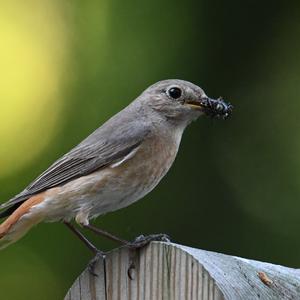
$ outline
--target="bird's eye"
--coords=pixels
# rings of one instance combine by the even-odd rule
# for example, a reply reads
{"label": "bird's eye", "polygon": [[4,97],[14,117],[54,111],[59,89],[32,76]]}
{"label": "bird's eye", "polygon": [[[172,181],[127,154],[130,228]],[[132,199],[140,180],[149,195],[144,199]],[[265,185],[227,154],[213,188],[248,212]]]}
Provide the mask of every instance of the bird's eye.
{"label": "bird's eye", "polygon": [[174,99],[177,99],[181,97],[182,93],[181,89],[177,87],[171,87],[167,92],[170,97]]}

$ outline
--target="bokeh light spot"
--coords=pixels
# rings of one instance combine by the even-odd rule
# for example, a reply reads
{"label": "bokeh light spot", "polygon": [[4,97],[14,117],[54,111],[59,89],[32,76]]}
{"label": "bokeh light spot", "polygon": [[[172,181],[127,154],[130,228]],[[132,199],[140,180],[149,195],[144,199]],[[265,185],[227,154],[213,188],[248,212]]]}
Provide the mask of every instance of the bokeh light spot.
{"label": "bokeh light spot", "polygon": [[62,73],[66,65],[67,35],[62,19],[57,11],[58,9],[56,1],[28,1],[24,2],[16,1],[3,1],[0,5],[0,34],[1,38],[0,57],[0,167],[0,178],[14,172],[30,163],[43,148],[47,146],[53,136],[54,130],[59,123],[59,113],[62,107],[60,88],[63,82]]}

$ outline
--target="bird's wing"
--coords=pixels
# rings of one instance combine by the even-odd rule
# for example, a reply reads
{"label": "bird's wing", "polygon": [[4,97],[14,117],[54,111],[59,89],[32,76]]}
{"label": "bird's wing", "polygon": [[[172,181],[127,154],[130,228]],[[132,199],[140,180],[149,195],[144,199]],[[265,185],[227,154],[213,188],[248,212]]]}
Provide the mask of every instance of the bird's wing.
{"label": "bird's wing", "polygon": [[17,195],[13,198],[0,206],[0,210],[6,210],[0,213],[0,217],[4,217],[10,213],[24,201],[33,195],[37,194],[48,189],[61,185],[71,180],[91,173],[121,160],[138,147],[143,141],[149,132],[146,128],[141,127],[131,126],[129,134],[123,135],[122,131],[129,132],[125,129],[121,130],[120,134],[111,133],[112,137],[108,137],[104,139],[101,136],[104,130],[97,130],[80,144],[58,160],[53,164],[27,187],[24,191]]}

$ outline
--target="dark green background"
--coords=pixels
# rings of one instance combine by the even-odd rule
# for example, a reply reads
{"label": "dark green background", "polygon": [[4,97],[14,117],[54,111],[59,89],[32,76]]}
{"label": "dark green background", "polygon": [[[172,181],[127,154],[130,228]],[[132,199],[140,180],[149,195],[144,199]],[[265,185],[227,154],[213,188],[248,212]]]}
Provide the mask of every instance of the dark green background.
{"label": "dark green background", "polygon": [[[159,80],[173,78],[188,80],[200,85],[210,97],[222,96],[235,106],[233,117],[226,122],[203,118],[189,127],[185,134],[174,166],[158,187],[141,201],[123,210],[98,218],[97,225],[127,239],[131,239],[142,233],[166,232],[176,242],[194,247],[276,263],[298,268],[300,264],[299,218],[300,204],[300,117],[300,33],[299,2],[295,1],[157,1],[110,1],[106,3],[106,35],[105,42],[98,22],[102,15],[102,1],[67,1],[60,9],[71,35],[71,48],[68,53],[70,64],[64,75],[71,80],[64,86],[66,97],[61,117],[63,121],[50,146],[40,153],[33,164],[1,182],[1,199],[6,199],[18,192],[49,165],[107,119],[130,102],[149,85]],[[62,224],[40,224],[24,238],[0,253],[0,299],[61,299],[92,256],[86,249]],[[111,249],[115,244],[89,234],[100,249]]]}

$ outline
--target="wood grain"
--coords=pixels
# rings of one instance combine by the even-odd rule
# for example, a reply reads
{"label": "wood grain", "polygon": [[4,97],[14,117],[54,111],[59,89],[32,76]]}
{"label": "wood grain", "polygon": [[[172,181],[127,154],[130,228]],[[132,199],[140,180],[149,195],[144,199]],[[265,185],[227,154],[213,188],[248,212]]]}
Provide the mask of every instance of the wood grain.
{"label": "wood grain", "polygon": [[169,243],[155,242],[140,250],[131,250],[124,248],[113,250],[104,260],[100,259],[97,263],[96,268],[97,277],[93,277],[86,269],[75,282],[64,299],[66,300],[153,300],[213,300],[228,299],[232,300],[239,299],[264,299],[268,300],[281,299],[300,299],[300,271],[285,267],[221,254]]}

